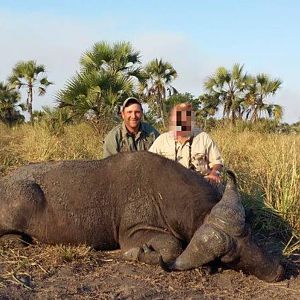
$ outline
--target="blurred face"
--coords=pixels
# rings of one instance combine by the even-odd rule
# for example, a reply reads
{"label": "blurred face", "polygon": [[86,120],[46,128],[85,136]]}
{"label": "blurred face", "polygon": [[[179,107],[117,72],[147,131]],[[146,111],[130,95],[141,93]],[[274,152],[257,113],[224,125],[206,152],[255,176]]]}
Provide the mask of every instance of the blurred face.
{"label": "blurred face", "polygon": [[176,105],[173,109],[170,116],[170,130],[174,131],[175,137],[183,136],[184,137],[190,137],[192,133],[192,129],[193,123],[192,121],[193,113],[191,109],[190,105],[183,104],[181,105]]}
{"label": "blurred face", "polygon": [[136,132],[138,131],[141,120],[143,114],[142,109],[140,105],[136,103],[134,103],[130,105],[124,108],[124,109],[121,113],[121,115],[124,121],[125,125],[129,132]]}

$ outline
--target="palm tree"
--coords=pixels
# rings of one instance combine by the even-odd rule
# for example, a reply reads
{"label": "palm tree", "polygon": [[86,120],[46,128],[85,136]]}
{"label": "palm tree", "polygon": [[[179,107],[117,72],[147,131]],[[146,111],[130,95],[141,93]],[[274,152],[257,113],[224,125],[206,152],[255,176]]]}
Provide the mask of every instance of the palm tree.
{"label": "palm tree", "polygon": [[111,45],[106,42],[102,41],[94,44],[91,50],[85,52],[80,59],[81,71],[88,73],[92,71],[104,71],[115,74],[121,72],[129,77],[131,76],[138,77],[140,72],[140,56],[139,52],[135,51],[129,42],[119,42]]}
{"label": "palm tree", "polygon": [[88,73],[78,74],[70,80],[67,83],[64,89],[60,90],[56,97],[60,108],[67,107],[72,111],[73,117],[78,118],[93,118],[100,119],[106,116],[113,114],[119,104],[123,102],[128,96],[132,94],[133,86],[132,81],[122,74],[110,74],[104,71],[99,72],[95,71]]}
{"label": "palm tree", "polygon": [[278,123],[282,120],[283,114],[283,110],[282,106],[278,105],[279,104],[275,104],[273,105],[272,114],[274,119],[276,123],[276,124],[280,124]]}
{"label": "palm tree", "polygon": [[45,75],[45,65],[37,65],[36,61],[30,60],[28,61],[22,61],[17,63],[13,69],[12,74],[8,79],[12,87],[19,89],[24,87],[27,91],[26,107],[29,114],[31,123],[33,124],[32,108],[33,96],[34,90],[37,90],[39,96],[43,96],[46,92],[46,88],[53,83],[48,81],[47,77]]}
{"label": "palm tree", "polygon": [[244,97],[248,86],[252,81],[253,79],[245,73],[243,71],[243,65],[234,64],[232,70],[228,70],[223,67],[219,67],[216,71],[214,75],[209,77],[204,83],[204,86],[209,95],[211,95],[214,99],[218,99],[223,106],[223,118],[227,117],[227,118],[231,117],[232,122],[234,123],[237,117],[241,117],[242,113],[242,109],[241,105],[244,100]]}
{"label": "palm tree", "polygon": [[195,98],[192,94],[188,93],[176,93],[178,94],[174,94],[167,98],[164,103],[166,112],[169,113],[173,107],[177,104],[184,103],[190,103],[192,106],[193,111],[196,111],[200,109],[200,103],[199,98]]}
{"label": "palm tree", "polygon": [[20,107],[23,111],[24,107],[20,104],[18,104],[19,100],[20,100],[20,96],[19,92],[11,88],[6,84],[2,82],[0,82],[0,120],[4,123],[9,125],[10,127],[15,123],[24,121],[24,116],[20,114],[19,108],[20,110]]}
{"label": "palm tree", "polygon": [[37,123],[39,124],[44,128],[48,129],[49,133],[50,133],[57,136],[65,132],[64,131],[65,125],[72,123],[72,119],[70,115],[70,111],[68,109],[64,109],[56,107],[52,108],[48,106],[42,106],[42,110],[38,111],[34,111],[33,113],[35,120],[35,124]]}
{"label": "palm tree", "polygon": [[140,90],[145,93],[147,98],[149,102],[155,105],[159,113],[159,117],[162,121],[164,127],[165,126],[164,117],[165,110],[164,106],[164,102],[167,97],[177,93],[177,91],[171,84],[172,81],[177,78],[177,72],[169,62],[165,62],[161,59],[154,59],[148,63],[145,67],[143,75],[143,80],[140,87]]}
{"label": "palm tree", "polygon": [[140,68],[139,53],[134,51],[130,43],[122,42],[111,45],[105,42],[100,42],[93,45],[92,49],[84,53],[80,60],[81,70],[71,79],[67,83],[64,89],[60,90],[56,97],[60,107],[69,107],[73,113],[74,117],[94,118],[98,119],[112,115],[120,104],[129,96],[134,95],[136,83],[138,82],[140,74]]}
{"label": "palm tree", "polygon": [[204,93],[204,94],[199,96],[199,102],[201,105],[201,115],[205,116],[203,117],[212,116],[214,115],[218,112],[221,102],[217,94],[211,93],[210,94]]}
{"label": "palm tree", "polygon": [[[251,121],[255,122],[260,117],[263,112],[267,112],[270,118],[271,114],[272,116],[272,111],[274,107],[272,105],[268,105],[265,101],[268,97],[275,94],[280,87],[283,82],[279,79],[272,79],[266,74],[261,73],[256,76],[254,81],[249,87],[249,92],[247,96],[250,106],[248,110],[248,114],[252,113],[251,114]],[[279,116],[280,110],[278,104],[277,107],[277,116]],[[282,108],[281,111],[282,114]]]}

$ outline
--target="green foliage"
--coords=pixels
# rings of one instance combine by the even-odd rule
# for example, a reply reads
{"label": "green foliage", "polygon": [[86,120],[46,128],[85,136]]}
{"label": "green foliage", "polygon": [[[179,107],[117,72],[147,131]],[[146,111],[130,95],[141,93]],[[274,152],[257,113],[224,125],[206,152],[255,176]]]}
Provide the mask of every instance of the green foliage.
{"label": "green foliage", "polygon": [[[199,110],[200,106],[199,105],[199,100],[189,93],[181,94],[182,93],[177,93],[172,95],[164,100],[164,124],[167,124],[170,111],[177,104],[184,103],[188,103],[192,104],[193,110],[195,111]],[[145,117],[146,121],[157,127],[162,127],[162,128],[166,127],[163,124],[163,123],[159,117],[159,114],[157,110],[157,106],[153,103],[148,104],[150,109],[148,109],[145,113]]]}
{"label": "green foliage", "polygon": [[129,96],[134,94],[136,82],[139,80],[140,72],[139,52],[134,51],[130,43],[122,42],[111,45],[105,42],[99,42],[94,45],[91,50],[85,52],[80,61],[81,69],[73,78],[68,81],[64,89],[60,90],[56,97],[60,108],[69,108],[72,114],[72,118],[79,119],[94,119],[98,121],[117,114],[118,106]]}
{"label": "green foliage", "polygon": [[207,93],[200,97],[201,101],[204,105],[204,110],[207,115],[214,114],[221,105],[223,108],[223,118],[230,118],[233,124],[238,119],[242,119],[256,121],[267,113],[267,117],[273,118],[278,124],[282,117],[282,107],[278,105],[268,104],[265,101],[268,97],[275,94],[280,87],[282,83],[280,79],[271,79],[267,74],[259,74],[254,77],[249,75],[243,71],[243,65],[235,64],[231,70],[221,67],[218,68],[213,76],[208,77],[208,79],[203,83]]}
{"label": "green foliage", "polygon": [[49,132],[50,133],[54,135],[60,135],[64,133],[65,124],[66,125],[72,123],[72,120],[71,115],[69,110],[64,108],[52,108],[45,106],[43,108],[42,106],[42,111],[34,111],[33,114],[34,122],[40,126],[45,127]]}
{"label": "green foliage", "polygon": [[147,64],[144,69],[140,83],[139,90],[140,98],[147,102],[151,110],[153,115],[157,118],[158,122],[162,122],[163,126],[165,126],[165,116],[166,112],[165,103],[167,97],[177,93],[177,91],[171,84],[173,80],[177,78],[177,72],[169,62],[165,62],[161,59],[154,59]]}
{"label": "green foliage", "polygon": [[[188,93],[179,94],[172,84],[177,77],[177,72],[169,62],[156,58],[152,60],[143,67],[141,66],[140,55],[139,51],[134,50],[129,42],[118,42],[111,44],[105,41],[100,41],[84,52],[80,59],[80,70],[66,82],[65,87],[58,92],[56,96],[58,107],[63,109],[73,121],[87,120],[103,131],[104,120],[109,122],[107,129],[118,119],[118,112],[120,104],[129,96],[135,96],[148,105],[145,118],[152,123],[165,128],[168,113],[174,104],[186,102],[192,103],[196,117],[196,123],[200,126],[211,127],[216,120],[212,119],[222,107],[223,113],[223,119],[228,118],[234,123],[239,119],[250,120],[254,122],[265,117],[272,119],[279,125],[284,111],[280,105],[265,103],[269,96],[273,96],[282,84],[281,79],[272,79],[267,75],[263,73],[253,76],[248,75],[244,70],[244,65],[234,64],[232,69],[228,70],[224,67],[219,67],[213,75],[208,77],[204,84],[206,92],[197,98]],[[27,93],[26,106],[32,123],[38,116],[32,112],[33,91],[37,91],[39,95],[44,95],[48,86],[52,84],[45,75],[45,65],[39,65],[33,60],[18,62],[12,70],[12,74],[9,78],[10,86],[18,90],[25,88]],[[22,122],[22,116],[17,109],[2,106],[1,120],[10,125],[17,122]],[[286,132],[287,127],[281,129]],[[6,108],[6,113],[2,112]]]}
{"label": "green foliage", "polygon": [[282,108],[278,105],[272,105],[265,103],[265,99],[270,95],[274,95],[280,87],[282,83],[280,79],[276,79],[272,80],[268,75],[262,73],[257,75],[253,81],[248,87],[248,93],[246,97],[246,101],[249,106],[247,113],[247,118],[251,113],[251,120],[255,121],[260,118],[263,113],[266,113],[268,117],[274,116],[277,123],[282,117]]}
{"label": "green foliage", "polygon": [[207,118],[209,116],[213,116],[217,113],[219,109],[219,105],[221,104],[219,97],[215,94],[209,94],[205,93],[205,94],[199,96],[199,103],[200,103],[202,108],[201,111],[201,115],[203,118]]}
{"label": "green foliage", "polygon": [[5,124],[6,124],[10,127],[16,124],[18,124],[24,122],[24,116],[20,113],[20,109],[23,109],[23,106],[19,103],[20,97],[20,96],[19,92],[11,88],[6,84],[2,82],[0,82],[0,121],[1,121]]}
{"label": "green foliage", "polygon": [[252,81],[252,78],[243,72],[243,65],[235,64],[232,69],[233,70],[228,70],[223,67],[218,68],[213,76],[208,77],[204,84],[205,88],[211,96],[215,99],[214,102],[219,101],[216,105],[223,104],[223,117],[231,118],[233,123],[237,117],[238,117],[242,114],[241,107],[241,103],[246,94],[246,88],[248,84]]}
{"label": "green foliage", "polygon": [[85,119],[89,117],[94,117],[98,119],[104,116],[112,115],[116,112],[118,107],[128,96],[132,94],[133,84],[131,80],[122,73],[112,74],[102,71],[101,72],[93,71],[93,72],[81,74],[77,74],[74,78],[68,81],[64,89],[59,92],[57,96],[57,100],[60,108],[69,108],[72,113],[72,117],[76,119]]}
{"label": "green foliage", "polygon": [[138,77],[135,75],[139,73],[140,56],[139,52],[135,51],[132,46],[129,42],[118,42],[111,45],[106,42],[102,41],[94,44],[91,50],[85,52],[80,60],[81,70],[84,73],[88,73],[92,71],[104,71],[115,74],[120,72],[125,73],[129,76]]}
{"label": "green foliage", "polygon": [[[288,133],[290,132],[293,133],[300,133],[300,121],[298,122],[297,122],[287,127],[289,127],[289,131],[285,131]],[[285,125],[286,128],[287,126],[287,124],[283,124],[281,125]]]}
{"label": "green foliage", "polygon": [[200,109],[200,103],[199,99],[194,97],[192,94],[188,93],[183,93],[185,94],[179,93],[177,93],[172,95],[165,100],[165,110],[167,114],[169,114],[171,110],[176,104],[185,103],[189,103],[191,104],[194,111],[196,111]]}

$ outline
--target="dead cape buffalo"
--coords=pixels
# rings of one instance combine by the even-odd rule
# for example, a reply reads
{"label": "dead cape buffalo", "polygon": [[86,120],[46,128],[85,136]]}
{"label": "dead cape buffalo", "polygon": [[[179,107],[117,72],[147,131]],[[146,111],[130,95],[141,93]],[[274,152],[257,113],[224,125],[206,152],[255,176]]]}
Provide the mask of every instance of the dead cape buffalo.
{"label": "dead cape buffalo", "polygon": [[172,270],[185,270],[199,267],[218,258],[229,267],[252,274],[263,280],[271,282],[282,279],[284,271],[278,260],[269,258],[251,239],[251,234],[245,223],[245,213],[237,190],[234,176],[230,175],[224,194],[221,200],[214,188],[194,172],[183,167],[177,163],[152,153],[142,151],[133,153],[123,153],[98,161],[69,161],[49,162],[27,165],[0,179],[0,236],[7,234],[25,234],[45,243],[79,244],[84,243],[98,249],[116,249],[120,247],[125,258],[153,264],[160,263]]}

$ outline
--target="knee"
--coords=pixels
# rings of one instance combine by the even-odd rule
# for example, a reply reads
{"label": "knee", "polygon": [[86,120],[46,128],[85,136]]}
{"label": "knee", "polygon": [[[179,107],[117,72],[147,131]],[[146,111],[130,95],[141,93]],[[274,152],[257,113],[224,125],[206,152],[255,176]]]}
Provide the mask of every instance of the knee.
{"label": "knee", "polygon": [[182,248],[177,245],[172,246],[174,247],[165,248],[167,249],[162,248],[160,251],[161,256],[164,262],[171,262],[175,260],[182,252],[183,251]]}
{"label": "knee", "polygon": [[160,253],[161,256],[164,262],[170,262],[175,260],[182,252],[183,251],[181,243],[174,237],[175,238],[168,236],[159,236],[161,237],[153,238],[150,240],[148,245],[154,250]]}
{"label": "knee", "polygon": [[32,181],[26,180],[17,181],[13,186],[9,196],[14,204],[10,206],[9,213],[10,215],[8,220],[11,220],[8,222],[12,228],[10,229],[21,230],[26,229],[29,221],[43,210],[45,203],[44,198],[44,194],[40,186],[36,183]]}

